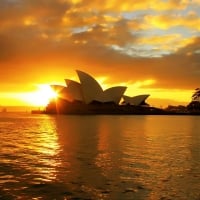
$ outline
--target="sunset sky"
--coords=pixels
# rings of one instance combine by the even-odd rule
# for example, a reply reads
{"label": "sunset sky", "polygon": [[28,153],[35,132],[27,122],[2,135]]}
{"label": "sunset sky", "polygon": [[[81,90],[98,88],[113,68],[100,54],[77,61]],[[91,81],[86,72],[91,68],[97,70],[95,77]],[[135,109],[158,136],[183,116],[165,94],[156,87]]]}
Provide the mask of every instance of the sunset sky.
{"label": "sunset sky", "polygon": [[128,86],[126,94],[132,96],[140,94],[151,94],[147,102],[153,105],[159,106],[186,104],[191,100],[191,95],[195,88],[200,87],[200,0],[94,0],[90,1],[84,0],[0,0],[0,106],[15,105],[39,105],[44,97],[47,84],[65,84],[64,78],[78,80],[75,71],[77,69],[87,72],[97,79],[105,88],[117,85],[124,85]]}

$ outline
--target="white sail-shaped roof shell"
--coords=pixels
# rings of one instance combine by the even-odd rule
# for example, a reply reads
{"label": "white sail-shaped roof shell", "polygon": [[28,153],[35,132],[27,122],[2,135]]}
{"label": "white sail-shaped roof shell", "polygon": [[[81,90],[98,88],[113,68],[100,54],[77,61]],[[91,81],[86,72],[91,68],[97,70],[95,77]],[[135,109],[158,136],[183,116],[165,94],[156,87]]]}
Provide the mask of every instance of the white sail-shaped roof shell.
{"label": "white sail-shaped roof shell", "polygon": [[84,101],[86,104],[90,103],[95,100],[97,100],[98,96],[102,95],[103,91],[103,90],[100,85],[93,77],[86,73],[78,70],[76,71],[77,73],[81,84],[81,88],[83,96]]}
{"label": "white sail-shaped roof shell", "polygon": [[54,91],[59,93],[60,92],[66,88],[65,86],[59,85],[50,85],[50,86]]}
{"label": "white sail-shaped roof shell", "polygon": [[59,97],[67,100],[69,99],[69,96],[67,87],[60,85],[50,85],[51,88],[57,93]]}
{"label": "white sail-shaped roof shell", "polygon": [[122,96],[124,93],[126,89],[126,87],[122,86],[115,86],[117,87],[112,87],[105,90],[98,96],[97,96],[96,100],[102,102],[113,102],[117,104],[119,104],[120,100],[121,100]]}
{"label": "white sail-shaped roof shell", "polygon": [[150,95],[146,94],[144,95],[140,95],[132,97],[131,97],[124,95],[123,97],[124,101],[126,104],[135,105],[139,105],[147,99]]}
{"label": "white sail-shaped roof shell", "polygon": [[69,101],[77,101],[75,100],[81,101],[87,104],[92,103],[90,102],[97,101],[102,103],[109,102],[113,102],[117,104],[119,104],[120,101],[127,87],[123,86],[118,86],[109,88],[103,91],[103,90],[100,85],[93,77],[86,73],[81,71],[77,70],[77,73],[80,80],[80,83],[69,79],[65,79],[65,80],[67,87],[59,85],[51,85],[51,86],[58,94],[58,96]]}
{"label": "white sail-shaped roof shell", "polygon": [[69,79],[65,79],[66,85],[67,85],[68,93],[70,96],[72,101],[76,100],[81,101],[83,101],[83,97],[82,92],[81,84],[75,81]]}
{"label": "white sail-shaped roof shell", "polygon": [[86,104],[93,102],[91,101],[98,101],[103,103],[106,102],[114,102],[117,104],[119,103],[126,89],[126,87],[122,86],[118,86],[109,88],[104,91],[103,90],[99,83],[91,76],[88,74],[84,72],[77,70],[77,73],[81,83],[81,86],[83,98]]}

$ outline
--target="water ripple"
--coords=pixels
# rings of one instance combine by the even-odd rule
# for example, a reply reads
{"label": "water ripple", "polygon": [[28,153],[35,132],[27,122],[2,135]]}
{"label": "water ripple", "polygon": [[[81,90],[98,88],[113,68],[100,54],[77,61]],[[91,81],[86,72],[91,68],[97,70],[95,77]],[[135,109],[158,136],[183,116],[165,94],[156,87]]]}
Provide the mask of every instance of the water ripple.
{"label": "water ripple", "polygon": [[0,115],[0,199],[71,199],[84,199],[119,200],[123,199],[152,200],[165,200],[169,199],[192,200],[200,200],[200,189],[200,136],[198,130],[200,131],[199,116],[81,116],[54,116],[22,114],[7,114],[4,116]]}

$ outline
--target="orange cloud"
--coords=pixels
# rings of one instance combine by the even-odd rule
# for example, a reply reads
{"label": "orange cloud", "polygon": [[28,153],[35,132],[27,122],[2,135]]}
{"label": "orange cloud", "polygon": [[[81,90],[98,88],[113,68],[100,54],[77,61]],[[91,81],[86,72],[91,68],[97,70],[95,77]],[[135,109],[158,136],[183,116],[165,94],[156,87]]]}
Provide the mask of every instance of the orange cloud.
{"label": "orange cloud", "polygon": [[122,11],[120,12],[127,11],[145,10],[149,9],[160,10],[170,10],[185,9],[188,5],[190,1],[188,0],[172,0],[168,1],[150,0],[145,0],[141,1],[139,0],[135,0],[134,2],[130,0],[126,0],[122,1],[114,0],[106,1],[108,0],[94,0],[89,2],[85,0],[84,0],[80,2],[80,5],[84,7],[88,7],[97,8],[102,11]]}
{"label": "orange cloud", "polygon": [[145,17],[145,22],[150,26],[148,27],[153,27],[166,30],[167,29],[172,28],[170,27],[180,26],[191,29],[196,30],[200,30],[200,19],[198,15],[194,12],[191,12],[186,15],[187,16],[173,15],[162,15],[150,16],[150,15]]}
{"label": "orange cloud", "polygon": [[128,0],[120,1],[113,0],[109,1],[101,0],[88,1],[84,0],[67,1],[63,0],[45,0],[13,1],[1,0],[0,5],[0,78],[1,82],[0,91],[19,91],[26,87],[28,91],[31,84],[40,81],[44,82],[61,81],[65,78],[74,75],[74,70],[79,69],[92,74],[96,77],[107,77],[105,84],[111,85],[117,83],[136,83],[141,80],[156,80],[149,88],[159,88],[168,89],[175,88],[185,90],[189,90],[198,87],[200,74],[200,55],[199,51],[200,41],[198,32],[200,28],[199,15],[196,7],[198,0],[192,2],[184,0],[158,1],[159,0],[132,1]]}
{"label": "orange cloud", "polygon": [[170,35],[157,36],[147,37],[140,37],[137,42],[141,45],[152,45],[156,47],[154,48],[165,50],[172,52],[175,52],[184,47],[188,45],[193,43],[195,39],[196,38],[190,37],[192,38],[184,38],[182,35],[178,34],[174,34]]}

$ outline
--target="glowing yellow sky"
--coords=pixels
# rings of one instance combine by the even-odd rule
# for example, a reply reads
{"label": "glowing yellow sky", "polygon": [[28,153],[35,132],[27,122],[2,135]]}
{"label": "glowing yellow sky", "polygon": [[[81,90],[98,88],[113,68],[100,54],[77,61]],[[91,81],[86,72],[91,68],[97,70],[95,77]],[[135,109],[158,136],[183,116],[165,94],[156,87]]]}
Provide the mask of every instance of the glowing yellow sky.
{"label": "glowing yellow sky", "polygon": [[[190,101],[193,90],[200,85],[200,0],[194,0],[114,0],[95,0],[91,1],[83,0],[0,0],[0,7],[0,91],[0,105],[40,105],[43,97],[39,95],[41,90],[40,86],[57,83],[64,84],[64,78],[77,78],[74,70],[78,69],[87,72],[102,82],[103,86],[120,85],[128,86],[126,94],[132,96],[140,94],[150,94],[148,102],[161,106],[169,104],[186,104]],[[33,102],[34,96],[42,99]],[[107,78],[102,80],[102,76]]]}

